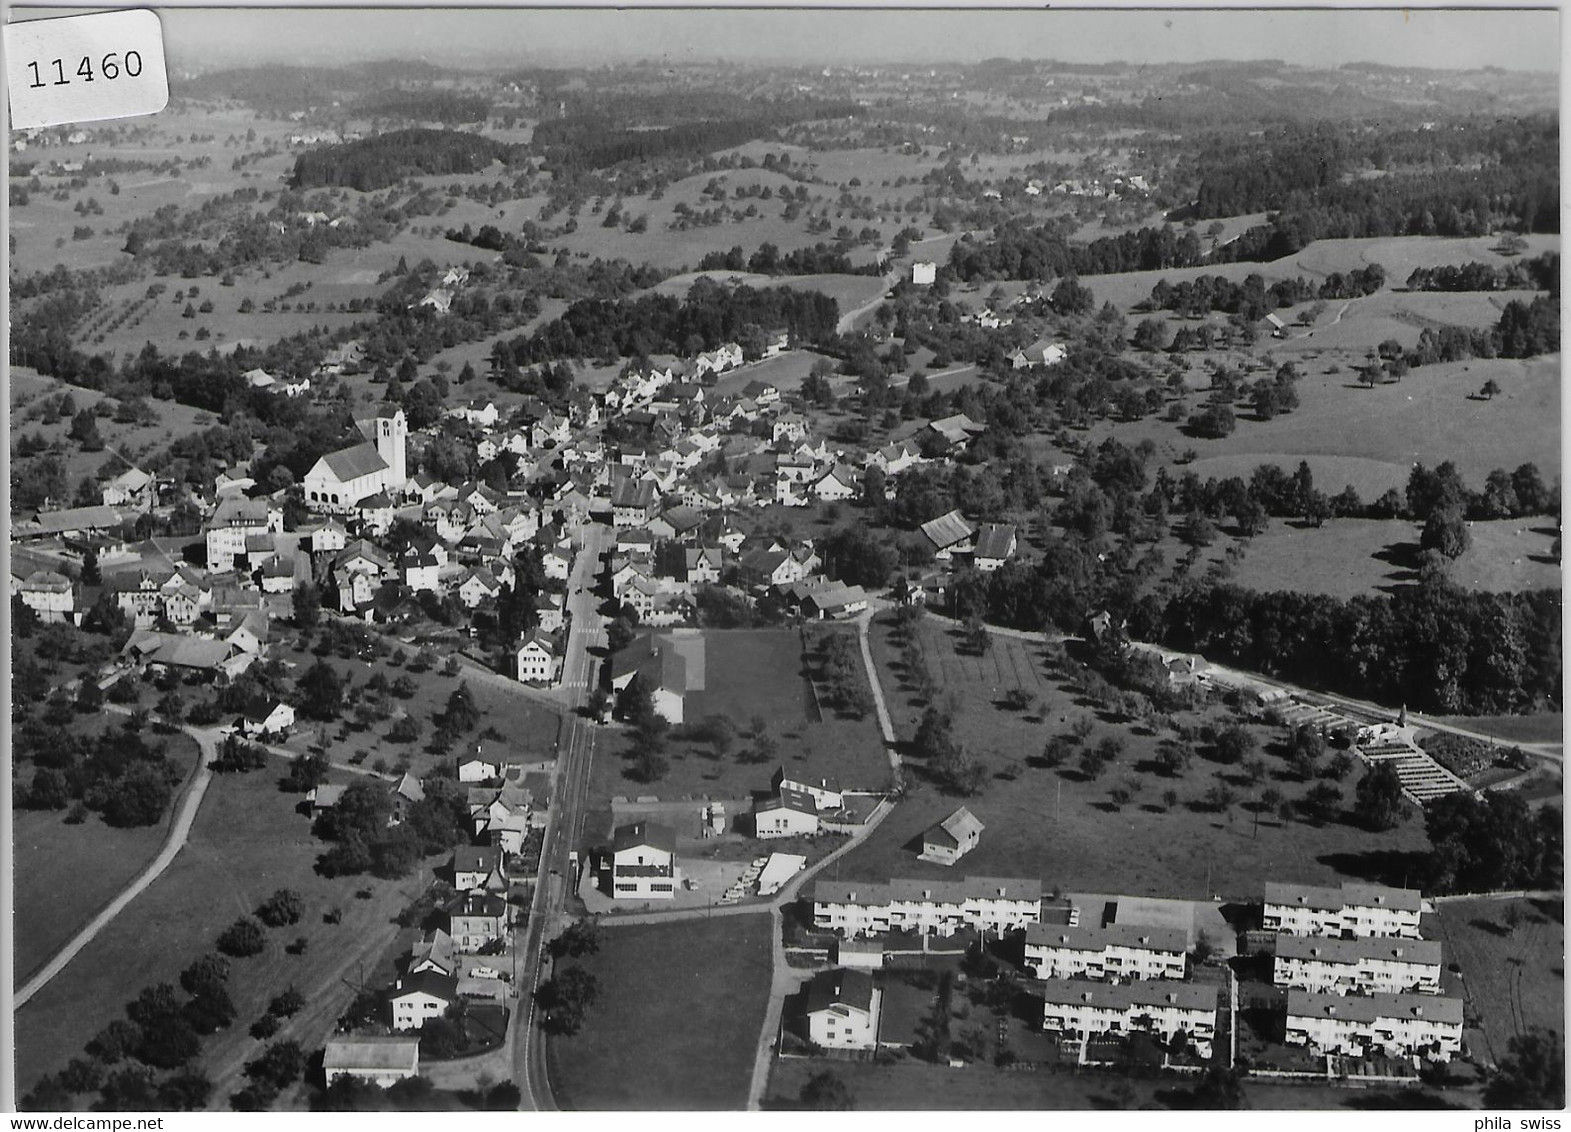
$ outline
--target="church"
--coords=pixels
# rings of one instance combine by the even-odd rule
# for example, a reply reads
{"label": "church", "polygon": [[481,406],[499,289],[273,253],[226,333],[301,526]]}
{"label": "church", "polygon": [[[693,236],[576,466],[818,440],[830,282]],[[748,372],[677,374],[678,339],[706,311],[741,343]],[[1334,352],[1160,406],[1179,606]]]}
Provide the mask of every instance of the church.
{"label": "church", "polygon": [[407,480],[406,457],[407,423],[402,408],[394,408],[391,414],[355,421],[366,441],[355,446],[330,453],[318,459],[305,477],[304,488],[307,503],[314,511],[351,510],[364,499],[383,491],[393,495],[401,493]]}

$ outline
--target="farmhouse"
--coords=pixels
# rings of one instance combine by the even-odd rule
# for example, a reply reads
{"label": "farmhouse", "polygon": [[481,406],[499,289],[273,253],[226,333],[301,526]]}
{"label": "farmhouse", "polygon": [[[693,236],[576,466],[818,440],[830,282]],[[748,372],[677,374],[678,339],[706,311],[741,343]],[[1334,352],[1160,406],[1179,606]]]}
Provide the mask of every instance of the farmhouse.
{"label": "farmhouse", "polygon": [[682,638],[671,634],[644,633],[611,657],[611,685],[614,691],[623,691],[636,675],[651,692],[655,711],[669,722],[676,724],[683,722],[685,699],[688,692],[701,690],[703,686],[703,642],[701,637]]}
{"label": "farmhouse", "polygon": [[985,426],[973,420],[964,414],[957,414],[932,421],[927,427],[928,434],[937,437],[948,451],[958,452],[964,450],[972,439],[985,432]]}
{"label": "farmhouse", "polygon": [[867,596],[862,587],[833,583],[814,590],[805,597],[802,604],[804,614],[822,619],[852,617],[868,608]]}
{"label": "farmhouse", "polygon": [[851,935],[869,935],[898,929],[949,937],[962,927],[998,932],[1021,929],[1041,919],[1042,884],[1039,879],[968,877],[958,881],[895,879],[885,882],[816,880],[812,892],[815,927]]}
{"label": "farmhouse", "polygon": [[1422,897],[1419,891],[1368,884],[1344,883],[1339,889],[1266,882],[1264,895],[1262,925],[1265,930],[1295,935],[1350,938],[1399,936],[1418,939]]}
{"label": "farmhouse", "polygon": [[1443,944],[1437,941],[1377,937],[1346,939],[1285,935],[1277,936],[1272,972],[1274,985],[1299,988],[1319,994],[1368,994],[1439,993]]}
{"label": "farmhouse", "polygon": [[327,1040],[323,1056],[323,1071],[328,1085],[342,1076],[364,1081],[381,1088],[387,1088],[398,1081],[419,1076],[419,1039],[385,1036],[335,1037]]}
{"label": "farmhouse", "polygon": [[754,836],[760,839],[769,839],[796,836],[813,836],[819,831],[818,806],[811,795],[793,790],[785,789],[756,805],[754,811]]}
{"label": "farmhouse", "polygon": [[963,805],[942,821],[929,828],[923,835],[923,850],[919,856],[920,860],[951,866],[979,843],[980,835],[985,826]]}
{"label": "farmhouse", "polygon": [[1183,1030],[1200,1057],[1209,1058],[1216,1024],[1217,987],[1210,984],[1138,981],[1125,985],[1052,978],[1042,982],[1037,989],[1043,1000],[1043,1030],[1083,1040],[1100,1034],[1148,1033],[1166,1044]]}
{"label": "farmhouse", "polygon": [[286,737],[295,722],[295,710],[290,704],[275,699],[261,702],[245,712],[237,721],[237,729],[248,737],[270,740]]}
{"label": "farmhouse", "polygon": [[1461,1050],[1462,1001],[1457,998],[1424,995],[1376,994],[1368,996],[1320,994],[1292,988],[1287,997],[1285,1040],[1290,1044],[1307,1046],[1314,1052],[1361,1055],[1381,1052],[1389,1056],[1423,1055],[1434,1061],[1445,1061]]}
{"label": "farmhouse", "polygon": [[34,611],[40,620],[45,622],[72,621],[76,604],[74,583],[69,578],[57,572],[48,570],[38,570],[31,573],[21,582],[19,591],[23,604]]}
{"label": "farmhouse", "polygon": [[616,899],[672,899],[680,875],[675,862],[676,834],[671,828],[654,823],[639,822],[617,828],[614,832],[606,879],[610,881],[610,894]]}
{"label": "farmhouse", "polygon": [[1038,978],[1083,978],[1119,981],[1135,979],[1183,979],[1186,969],[1187,932],[1178,928],[1117,924],[1098,927],[1034,924],[1025,929],[1025,965],[1035,968]]}
{"label": "farmhouse", "polygon": [[1017,547],[1016,527],[1012,524],[985,523],[978,529],[973,557],[974,568],[984,573],[996,570],[1015,555]]}
{"label": "farmhouse", "polygon": [[875,986],[871,975],[861,971],[837,968],[816,973],[808,984],[805,997],[805,1013],[809,1039],[817,1045],[829,1049],[872,1049],[876,1047],[882,992]]}
{"label": "farmhouse", "polygon": [[150,510],[154,501],[156,483],[150,474],[138,468],[129,468],[101,486],[100,493],[102,504],[112,507],[123,507],[142,512]]}

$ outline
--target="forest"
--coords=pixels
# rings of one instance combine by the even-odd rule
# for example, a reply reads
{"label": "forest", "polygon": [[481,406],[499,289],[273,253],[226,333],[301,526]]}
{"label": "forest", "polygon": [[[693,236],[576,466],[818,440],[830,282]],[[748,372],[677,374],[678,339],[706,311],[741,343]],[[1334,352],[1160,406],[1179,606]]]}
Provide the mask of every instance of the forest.
{"label": "forest", "polygon": [[517,148],[476,134],[451,130],[405,129],[309,151],[298,155],[290,184],[296,188],[340,186],[373,192],[413,175],[438,175],[479,172],[495,161],[511,162]]}
{"label": "forest", "polygon": [[1532,258],[1498,266],[1477,262],[1460,265],[1446,265],[1430,268],[1415,268],[1406,281],[1406,288],[1411,291],[1466,292],[1523,289],[1545,290],[1553,295],[1559,293],[1560,253],[1551,251]]}
{"label": "forest", "polygon": [[1180,233],[1170,225],[1096,239],[1088,244],[1072,244],[1064,234],[1062,223],[1032,227],[1013,221],[999,227],[992,239],[982,243],[965,236],[951,248],[949,266],[957,278],[967,282],[998,279],[1048,279],[1069,275],[1092,275],[1191,267],[1207,262],[1199,236],[1191,230]]}

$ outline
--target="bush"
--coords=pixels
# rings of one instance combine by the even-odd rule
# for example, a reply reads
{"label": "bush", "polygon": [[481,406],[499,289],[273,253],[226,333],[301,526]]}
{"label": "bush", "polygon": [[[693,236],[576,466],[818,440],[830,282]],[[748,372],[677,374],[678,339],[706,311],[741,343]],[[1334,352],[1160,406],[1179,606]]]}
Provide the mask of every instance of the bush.
{"label": "bush", "polygon": [[278,1017],[270,1013],[258,1018],[249,1029],[250,1036],[259,1040],[263,1040],[273,1037],[277,1032],[281,1024]]}
{"label": "bush", "polygon": [[257,910],[256,916],[270,927],[277,927],[296,924],[301,920],[304,909],[304,900],[298,892],[288,889],[278,889]]}
{"label": "bush", "polygon": [[306,1004],[305,998],[295,987],[291,986],[271,1000],[268,1007],[269,1015],[280,1017],[289,1017],[299,1012]]}
{"label": "bush", "polygon": [[218,938],[217,943],[219,950],[228,955],[236,957],[246,957],[258,954],[264,950],[265,942],[261,926],[253,918],[243,916],[223,931]]}

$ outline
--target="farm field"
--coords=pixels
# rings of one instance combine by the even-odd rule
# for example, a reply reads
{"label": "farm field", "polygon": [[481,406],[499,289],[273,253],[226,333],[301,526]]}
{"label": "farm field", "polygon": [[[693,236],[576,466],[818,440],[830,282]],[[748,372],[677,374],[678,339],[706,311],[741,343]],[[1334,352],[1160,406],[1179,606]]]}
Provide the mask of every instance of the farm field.
{"label": "farm field", "polygon": [[[811,652],[805,656],[801,637],[792,630],[710,630],[703,632],[705,688],[686,697],[684,719],[694,724],[713,714],[729,718],[740,731],[732,754],[721,758],[707,743],[675,740],[668,745],[669,772],[655,783],[641,783],[629,776],[633,766],[624,737],[610,734],[597,751],[592,770],[590,796],[602,802],[614,795],[655,794],[665,798],[704,794],[722,798],[745,797],[754,791],[768,791],[770,777],[780,764],[802,777],[834,777],[847,789],[881,790],[888,784],[889,769],[873,714],[859,720],[841,717],[826,706],[820,719],[803,668],[818,664]],[[755,719],[778,748],[773,756],[760,759],[752,732]],[[810,651],[817,634],[809,633]],[[827,631],[854,632],[850,627]]]}
{"label": "farm field", "polygon": [[1439,907],[1447,963],[1459,964],[1467,998],[1485,1037],[1485,1049],[1474,1052],[1497,1060],[1507,1055],[1509,1039],[1534,1026],[1565,1034],[1564,938],[1563,901],[1511,900],[1449,901]]}
{"label": "farm field", "polygon": [[[312,870],[322,844],[310,836],[310,819],[293,812],[299,796],[280,793],[272,768],[249,775],[217,777],[208,790],[186,846],[168,870],[16,1014],[17,1090],[24,1093],[42,1074],[62,1067],[145,986],[161,982],[177,984],[180,970],[209,950],[219,932],[282,886],[302,894],[307,911],[297,926],[267,930],[267,948],[260,956],[234,960],[228,986],[238,1010],[235,1025],[205,1040],[202,1060],[215,1084],[214,1102],[221,1106],[239,1082],[239,1065],[261,1049],[246,1031],[273,995],[292,984],[306,996],[308,1006],[286,1023],[277,1036],[294,1038],[314,1050],[350,997],[355,978],[375,979],[376,961],[397,933],[391,918],[424,886],[419,872],[401,881],[382,881],[368,876],[325,879]],[[283,947],[299,935],[308,940],[305,953],[288,955]],[[338,925],[324,924],[323,913],[336,906],[344,914]],[[355,899],[357,889],[371,893],[369,899]]]}
{"label": "farm field", "polygon": [[[964,798],[939,791],[916,759],[908,759],[906,799],[872,836],[844,858],[843,873],[855,877],[986,875],[1039,877],[1048,888],[1196,899],[1213,893],[1236,899],[1257,893],[1268,878],[1318,884],[1375,874],[1404,852],[1422,849],[1427,844],[1417,815],[1385,834],[1372,834],[1335,818],[1319,826],[1297,819],[1285,821],[1269,810],[1256,818],[1250,807],[1267,786],[1295,799],[1308,788],[1291,777],[1277,752],[1264,749],[1265,781],[1251,786],[1236,767],[1212,762],[1203,748],[1188,770],[1169,780],[1151,765],[1159,739],[1144,725],[1095,716],[1063,680],[1045,673],[1039,645],[996,634],[985,656],[962,655],[949,627],[929,617],[917,628],[925,662],[941,704],[954,710],[954,736],[989,772],[976,796]],[[1088,747],[1110,735],[1127,744],[1114,764],[1092,782],[1071,762],[1049,770],[1037,757],[1047,738],[1082,716],[1095,719]],[[987,826],[979,845],[954,869],[917,861],[921,833],[963,803]],[[874,622],[873,645],[897,734],[909,739],[926,705],[914,698],[886,620]],[[1013,687],[1037,696],[1036,707],[1025,712],[1006,709],[999,701]],[[1190,726],[1226,719],[1225,711],[1179,712],[1174,719]],[[1236,798],[1223,812],[1214,812],[1204,797],[1220,784]],[[1277,729],[1250,724],[1263,749],[1278,737]],[[1337,784],[1350,804],[1358,771]],[[1110,794],[1121,785],[1135,796],[1121,806]],[[1161,795],[1169,789],[1178,796],[1170,807]]]}
{"label": "farm field", "polygon": [[[13,921],[26,929],[13,935],[16,983],[24,982],[100,909],[118,894],[157,853],[184,793],[177,791],[164,821],[155,826],[122,829],[109,826],[95,813],[76,826],[64,823],[65,811],[15,810],[12,814]],[[192,772],[200,751],[190,736],[180,733],[166,737],[171,758]]]}
{"label": "farm field", "polygon": [[[1258,590],[1284,589],[1344,598],[1391,591],[1394,587],[1417,581],[1419,528],[1411,522],[1355,519],[1333,519],[1317,530],[1274,519],[1267,530],[1243,542],[1247,549],[1231,579],[1239,585]],[[1449,567],[1450,579],[1464,588],[1494,592],[1560,587],[1562,574],[1550,554],[1555,533],[1552,527],[1535,527],[1529,520],[1495,520],[1470,523],[1471,548]]]}
{"label": "farm field", "polygon": [[745,1107],[755,1053],[769,993],[772,957],[771,916],[757,914],[671,923],[604,927],[599,952],[580,961],[599,981],[599,995],[577,1036],[549,1038],[547,1052],[552,1089],[563,1110],[739,1110]]}

